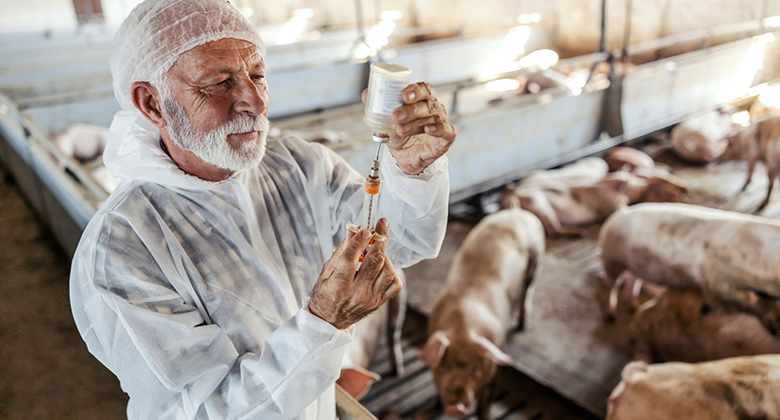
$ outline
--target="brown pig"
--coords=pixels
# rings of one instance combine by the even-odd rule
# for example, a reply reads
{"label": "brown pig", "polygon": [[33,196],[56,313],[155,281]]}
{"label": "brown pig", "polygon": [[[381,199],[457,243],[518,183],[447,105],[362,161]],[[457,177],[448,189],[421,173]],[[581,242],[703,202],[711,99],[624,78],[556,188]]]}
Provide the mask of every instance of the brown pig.
{"label": "brown pig", "polygon": [[746,181],[741,190],[746,190],[751,181],[757,162],[762,161],[766,167],[768,178],[768,186],[766,198],[757,210],[761,210],[768,204],[775,180],[780,176],[780,115],[753,124],[741,131],[727,137],[728,146],[723,156],[724,160],[739,160],[748,162],[748,171]]}
{"label": "brown pig", "polygon": [[443,293],[437,302],[429,320],[429,338],[419,357],[433,370],[434,382],[447,415],[459,419],[466,417],[477,399],[477,415],[480,420],[487,419],[489,405],[494,379],[499,366],[511,363],[510,358],[501,350],[514,317],[518,319],[517,329],[523,329],[525,320],[525,301],[537,267],[545,248],[544,230],[538,219],[531,213],[518,209],[508,209],[486,216],[468,235],[456,255],[445,284]]}
{"label": "brown pig", "polygon": [[520,208],[529,211],[538,217],[549,235],[562,234],[578,234],[582,231],[575,227],[602,221],[621,207],[638,202],[647,191],[648,182],[627,172],[617,172],[608,175],[603,179],[590,183],[571,186],[564,183],[547,182],[545,186],[529,188],[523,182],[518,187],[506,189],[502,202],[502,208],[508,208],[512,202],[519,202]]}
{"label": "brown pig", "polygon": [[[401,346],[401,332],[405,316],[406,304],[406,287],[376,311],[355,324],[355,328],[353,340],[348,346],[342,364],[341,374],[337,382],[348,393],[359,400],[366,395],[372,384],[380,379],[380,375],[368,370],[378,348],[381,334],[384,333],[391,367],[391,374],[398,376],[403,375],[403,354]],[[402,282],[406,282],[403,270],[397,268],[397,273]]]}
{"label": "brown pig", "polygon": [[634,359],[651,363],[658,362],[677,361],[691,363],[717,360],[732,357],[780,353],[780,340],[769,333],[755,316],[742,312],[727,312],[720,308],[714,308],[705,303],[701,294],[698,290],[671,289],[655,302],[651,301],[641,306],[632,319],[630,329],[635,346]]}
{"label": "brown pig", "polygon": [[637,167],[630,173],[646,181],[647,185],[646,189],[637,202],[671,202],[675,203],[684,202],[687,197],[692,195],[692,191],[687,186],[683,180],[673,175],[666,170],[657,167],[651,168]]}
{"label": "brown pig", "polygon": [[666,203],[646,203],[623,209],[609,218],[600,230],[599,241],[603,265],[608,280],[613,282],[626,270],[648,282],[671,287],[700,289],[708,305],[749,312],[758,316],[767,329],[776,336],[780,329],[780,222],[765,218],[690,205]]}
{"label": "brown pig", "polygon": [[671,419],[706,420],[780,419],[780,355],[762,355],[733,358],[697,364],[679,363],[675,362],[651,365],[641,362],[630,363],[624,368],[621,381],[609,396],[606,420],[667,420]]}

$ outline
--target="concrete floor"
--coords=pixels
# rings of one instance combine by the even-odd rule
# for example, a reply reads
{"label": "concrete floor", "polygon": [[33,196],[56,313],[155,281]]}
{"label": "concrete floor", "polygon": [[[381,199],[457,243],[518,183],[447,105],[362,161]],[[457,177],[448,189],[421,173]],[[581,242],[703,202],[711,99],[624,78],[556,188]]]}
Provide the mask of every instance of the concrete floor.
{"label": "concrete floor", "polygon": [[52,235],[42,224],[21,196],[12,179],[8,178],[0,166],[0,344],[0,419],[14,420],[21,419],[113,419],[126,418],[127,397],[121,390],[117,379],[89,353],[77,330],[70,311],[68,284],[70,262],[59,249]]}

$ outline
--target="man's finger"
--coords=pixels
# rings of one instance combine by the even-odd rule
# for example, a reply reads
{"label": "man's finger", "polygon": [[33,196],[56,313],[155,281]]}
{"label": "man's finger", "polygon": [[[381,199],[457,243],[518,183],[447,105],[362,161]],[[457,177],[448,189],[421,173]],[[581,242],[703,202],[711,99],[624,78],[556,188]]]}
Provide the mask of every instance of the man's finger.
{"label": "man's finger", "polygon": [[367,230],[361,230],[358,234],[349,239],[342,253],[342,257],[348,261],[357,263],[359,258],[369,242],[371,236],[371,232]]}
{"label": "man's finger", "polygon": [[391,283],[382,296],[383,303],[391,299],[395,296],[402,290],[404,286],[401,280],[396,276]]}
{"label": "man's finger", "polygon": [[392,264],[388,258],[382,270],[379,274],[374,283],[373,290],[376,295],[382,296],[383,301],[390,298],[399,292],[403,285]]}
{"label": "man's finger", "polygon": [[385,253],[388,245],[389,239],[389,226],[388,222],[386,218],[381,218],[376,222],[375,233],[382,236],[386,239],[382,240],[378,240],[373,242],[369,249],[369,252],[376,252]]}
{"label": "man's finger", "polygon": [[[377,245],[372,245],[365,257],[355,277],[356,282],[367,282],[367,285],[374,285],[378,276],[379,276],[383,269],[389,262],[384,253],[376,252],[377,251],[372,252],[371,248],[373,248]],[[372,286],[372,290],[376,289]],[[377,293],[375,290],[373,294]]]}
{"label": "man's finger", "polygon": [[397,124],[413,122],[418,119],[429,117],[434,115],[438,115],[443,118],[446,118],[446,111],[441,103],[437,101],[427,101],[427,100],[401,106],[395,109],[391,115],[393,119]]}
{"label": "man's finger", "polygon": [[409,104],[425,100],[436,100],[436,94],[433,88],[427,82],[419,82],[406,87],[402,93],[404,103]]}
{"label": "man's finger", "polygon": [[341,255],[349,242],[354,236],[358,233],[357,230],[350,230],[350,225],[357,229],[359,228],[354,226],[350,224],[352,223],[348,223],[348,225],[345,229],[346,233],[345,237],[335,250],[333,256],[337,257],[337,256]]}
{"label": "man's finger", "polygon": [[365,104],[367,100],[367,97],[368,89],[364,89],[362,92],[361,97],[362,102]]}
{"label": "man's finger", "polygon": [[453,125],[446,122],[437,121],[432,124],[427,124],[423,126],[424,132],[430,136],[441,138],[447,140],[448,144],[447,147],[455,140],[456,136],[456,131]]}
{"label": "man's finger", "polygon": [[401,138],[424,133],[434,137],[442,138],[450,142],[454,141],[456,134],[454,127],[448,122],[437,115],[431,117],[419,119],[410,123],[399,124],[396,130],[396,132]]}

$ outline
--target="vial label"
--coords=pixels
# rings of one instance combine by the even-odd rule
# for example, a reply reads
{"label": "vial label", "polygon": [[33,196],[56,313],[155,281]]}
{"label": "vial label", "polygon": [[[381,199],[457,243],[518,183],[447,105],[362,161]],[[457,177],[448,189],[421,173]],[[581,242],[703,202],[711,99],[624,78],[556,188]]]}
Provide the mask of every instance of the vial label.
{"label": "vial label", "polygon": [[379,114],[389,115],[397,108],[402,105],[403,105],[402,94],[403,89],[407,86],[407,83],[400,81],[395,81],[379,78],[374,81],[378,84],[378,88],[375,90],[376,98],[373,103],[373,108],[371,112]]}

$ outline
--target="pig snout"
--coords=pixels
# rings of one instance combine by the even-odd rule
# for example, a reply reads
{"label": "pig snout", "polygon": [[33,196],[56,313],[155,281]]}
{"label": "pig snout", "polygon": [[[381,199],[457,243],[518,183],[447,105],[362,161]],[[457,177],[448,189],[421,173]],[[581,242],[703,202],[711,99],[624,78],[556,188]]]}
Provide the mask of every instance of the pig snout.
{"label": "pig snout", "polygon": [[452,404],[454,405],[449,405],[445,407],[445,414],[449,417],[461,420],[468,416],[470,412],[464,404]]}

